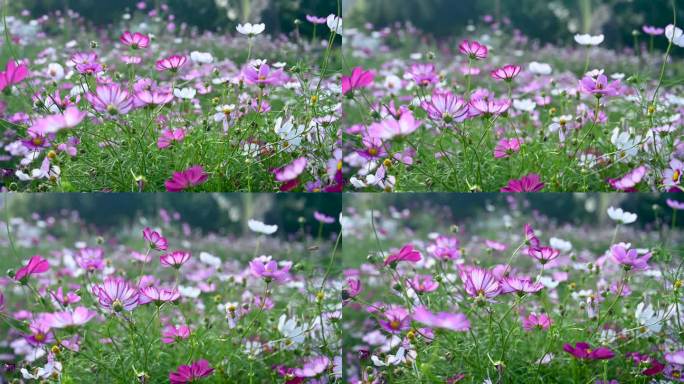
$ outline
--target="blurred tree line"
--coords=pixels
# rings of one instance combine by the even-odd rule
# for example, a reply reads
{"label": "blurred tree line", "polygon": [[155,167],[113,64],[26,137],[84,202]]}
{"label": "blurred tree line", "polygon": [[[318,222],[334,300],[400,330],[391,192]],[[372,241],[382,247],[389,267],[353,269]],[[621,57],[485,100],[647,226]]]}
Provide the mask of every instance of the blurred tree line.
{"label": "blurred tree line", "polygon": [[[133,224],[144,216],[152,226],[160,221],[160,210],[165,210],[173,220],[187,223],[194,229],[217,233],[248,231],[247,220],[252,218],[280,226],[276,235],[285,236],[296,232],[303,228],[314,236],[318,234],[319,223],[312,218],[315,211],[323,213],[336,219],[336,223],[324,226],[323,235],[328,235],[339,232],[338,220],[341,209],[341,199],[338,195],[324,194],[310,194],[230,193],[222,194],[200,193],[119,193],[115,194],[97,193],[80,194],[75,193],[19,194],[6,194],[0,194],[0,206],[3,210],[6,200],[9,217],[29,218],[37,213],[41,218],[64,215],[76,210],[85,222],[102,230],[115,230],[117,226]],[[180,221],[173,218],[175,213],[180,214]],[[4,221],[5,211],[0,216]]]}
{"label": "blurred tree line", "polygon": [[[614,48],[633,46],[634,38],[632,33],[635,29],[640,32],[644,24],[662,27],[673,22],[673,3],[677,4],[679,25],[684,24],[684,2],[680,0],[485,0],[403,0],[399,6],[396,0],[344,0],[344,15],[348,18],[347,25],[359,27],[368,22],[378,26],[385,26],[398,21],[409,21],[420,29],[438,36],[450,36],[463,34],[468,25],[480,22],[485,15],[489,15],[498,21],[510,20],[512,26],[519,29],[529,37],[545,42],[571,44],[574,33],[604,33],[606,37],[605,45]],[[658,46],[666,47],[666,39],[662,38],[656,40]]]}
{"label": "blurred tree line", "polygon": [[[338,14],[338,0],[145,0],[146,11],[157,8],[164,4],[169,7],[169,13],[175,15],[175,23],[186,23],[204,30],[223,31],[233,31],[236,25],[243,22],[263,22],[267,24],[267,31],[272,34],[292,32],[296,29],[295,20],[300,19],[302,23],[299,28],[301,34],[309,34],[313,26],[304,19],[307,14],[323,17],[333,13]],[[56,11],[64,12],[68,9],[74,10],[90,22],[99,26],[104,26],[120,20],[125,13],[138,12],[137,5],[142,0],[108,0],[104,1],[86,0],[9,0],[10,14],[17,14],[25,9],[30,11],[32,16],[36,17]]]}

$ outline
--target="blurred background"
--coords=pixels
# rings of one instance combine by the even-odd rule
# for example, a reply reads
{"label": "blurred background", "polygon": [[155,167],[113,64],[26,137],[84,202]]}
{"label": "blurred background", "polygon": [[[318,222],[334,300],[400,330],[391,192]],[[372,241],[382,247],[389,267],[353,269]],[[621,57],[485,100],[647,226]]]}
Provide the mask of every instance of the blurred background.
{"label": "blurred background", "polygon": [[299,31],[308,35],[313,26],[304,19],[307,14],[323,17],[333,13],[338,14],[338,0],[143,0],[13,0],[2,2],[9,5],[9,15],[17,15],[24,11],[28,11],[32,17],[37,18],[46,14],[59,15],[68,14],[71,9],[96,26],[104,26],[127,17],[136,12],[152,17],[162,16],[167,18],[172,14],[176,23],[185,23],[203,30],[222,31],[233,31],[238,23],[251,22],[263,22],[267,24],[268,32],[274,34],[292,32],[295,28],[295,20],[302,20]]}
{"label": "blurred background", "polygon": [[[684,21],[684,2],[679,0],[476,0],[376,0],[344,0],[343,5],[343,13],[347,27],[361,28],[367,23],[372,23],[376,28],[385,26],[398,22],[409,22],[421,30],[442,37],[465,34],[467,28],[484,22],[497,23],[505,29],[516,28],[529,37],[545,43],[566,44],[574,44],[572,36],[576,33],[606,34],[606,41],[602,46],[618,49],[627,46],[632,46],[634,41],[633,31],[640,31],[644,24],[662,27],[673,23],[673,3],[677,3],[679,25]],[[667,42],[663,37],[656,39],[656,46],[665,47]]]}
{"label": "blurred background", "polygon": [[335,223],[323,225],[321,234],[326,237],[339,232],[338,220],[341,209],[341,198],[323,194],[284,194],[254,193],[214,194],[192,193],[152,193],[146,194],[130,193],[110,194],[98,193],[80,194],[76,193],[52,194],[5,194],[0,194],[0,222],[7,218],[20,217],[26,219],[39,218],[44,220],[49,217],[69,216],[76,212],[83,222],[97,230],[102,230],[129,226],[137,222],[143,217],[152,225],[164,220],[187,223],[191,227],[204,233],[248,233],[247,220],[253,218],[269,224],[277,224],[279,228],[275,235],[285,238],[303,229],[310,234],[317,235],[321,225],[312,216],[317,211],[335,218]]}

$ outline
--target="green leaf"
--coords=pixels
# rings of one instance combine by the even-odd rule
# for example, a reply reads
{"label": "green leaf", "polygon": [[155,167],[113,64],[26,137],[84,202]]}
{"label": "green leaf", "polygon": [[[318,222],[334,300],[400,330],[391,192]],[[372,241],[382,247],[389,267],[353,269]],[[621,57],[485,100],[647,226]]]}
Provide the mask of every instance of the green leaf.
{"label": "green leaf", "polygon": [[25,334],[30,334],[31,332],[28,326],[29,325],[24,322],[5,315],[1,315],[2,319],[11,327]]}
{"label": "green leaf", "polygon": [[8,130],[13,130],[21,134],[25,134],[25,127],[12,123],[3,119],[0,119],[0,127],[2,132],[4,132]]}

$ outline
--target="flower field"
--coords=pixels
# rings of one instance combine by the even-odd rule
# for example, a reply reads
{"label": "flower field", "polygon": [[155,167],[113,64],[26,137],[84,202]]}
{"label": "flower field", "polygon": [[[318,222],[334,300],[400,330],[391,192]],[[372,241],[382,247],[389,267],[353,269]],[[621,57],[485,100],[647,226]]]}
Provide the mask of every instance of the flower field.
{"label": "flower field", "polygon": [[[159,218],[140,218],[135,225],[96,231],[75,213],[67,211],[59,215],[10,218],[8,238],[4,229],[0,241],[3,251],[0,268],[11,271],[0,282],[0,358],[3,364],[0,376],[12,382],[109,383],[276,383],[333,383],[341,377],[341,315],[339,266],[334,257],[340,239],[310,235],[305,230],[289,236],[287,241],[277,235],[278,226],[249,219],[247,232],[242,234],[204,234],[188,225],[177,213],[161,211]],[[304,228],[335,225],[336,219],[317,212],[315,217],[303,217]]]}
{"label": "flower field", "polygon": [[[333,15],[301,15],[301,22],[315,25],[313,36],[292,34],[271,35],[265,23],[240,23],[232,33],[202,32],[176,20],[168,7],[152,8],[142,1],[134,11],[105,28],[95,28],[74,12],[50,14],[36,18],[27,14],[3,15],[0,89],[4,93],[0,102],[1,129],[0,162],[2,183],[11,190],[36,192],[41,191],[336,191],[341,189],[338,119],[340,115],[339,54],[341,20]],[[334,0],[330,5],[332,14],[338,10]]]}
{"label": "flower field", "polygon": [[[616,194],[607,200],[592,194],[585,197],[587,206],[610,206],[595,211],[595,218],[582,224],[562,223],[529,207],[530,194],[520,198],[495,198],[467,221],[459,219],[459,211],[431,204],[432,195],[413,195],[411,208],[374,198],[354,196],[346,199],[343,226],[346,289],[343,316],[345,380],[355,383],[655,383],[681,382],[684,365],[681,337],[682,307],[682,233],[675,223],[643,226],[641,217],[613,205]],[[660,213],[684,209],[681,202],[669,200],[653,209]]]}
{"label": "flower field", "polygon": [[[408,25],[394,25],[379,29],[366,25],[346,30],[344,49],[348,67],[342,81],[345,114],[344,129],[345,162],[349,168],[349,191],[483,191],[488,192],[591,191],[680,191],[682,168],[682,80],[684,73],[681,58],[684,41],[681,29],[671,24],[667,26],[634,25],[634,45],[618,50],[606,49],[605,35],[567,34],[562,46],[543,44],[526,36],[512,25],[494,21],[491,17],[467,26],[467,34],[458,38],[436,39]],[[654,42],[667,42],[666,51],[654,49]]]}

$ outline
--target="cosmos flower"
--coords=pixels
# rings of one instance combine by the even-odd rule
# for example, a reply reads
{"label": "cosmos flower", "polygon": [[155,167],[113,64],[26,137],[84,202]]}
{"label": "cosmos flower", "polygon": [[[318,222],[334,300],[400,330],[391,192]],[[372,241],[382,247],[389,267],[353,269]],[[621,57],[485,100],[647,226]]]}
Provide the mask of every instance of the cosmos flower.
{"label": "cosmos flower", "polygon": [[81,111],[75,106],[68,106],[63,112],[36,119],[31,127],[29,127],[29,133],[34,133],[43,136],[50,134],[55,134],[64,129],[73,128],[79,125],[85,117],[87,113],[85,111]]}
{"label": "cosmos flower", "polygon": [[415,292],[419,293],[423,293],[432,292],[438,289],[439,283],[433,280],[431,275],[415,275],[415,276],[407,281],[407,282]]}
{"label": "cosmos flower", "polygon": [[264,63],[256,67],[253,65],[246,65],[242,72],[246,83],[263,87],[267,85],[279,85],[285,82],[286,78],[282,68],[272,71],[270,66]]}
{"label": "cosmos flower", "polygon": [[459,332],[464,332],[470,330],[470,323],[466,315],[459,313],[449,313],[445,312],[433,313],[421,305],[420,307],[416,307],[412,316],[415,321],[422,323],[430,327],[441,328]]}
{"label": "cosmos flower", "polygon": [[309,15],[307,14],[306,16],[306,20],[311,23],[314,24],[326,24],[327,20],[327,18],[325,17],[318,17],[314,15]]}
{"label": "cosmos flower", "polygon": [[281,168],[274,170],[275,178],[276,181],[285,183],[286,189],[280,188],[284,191],[291,190],[296,184],[292,185],[292,183],[297,181],[298,177],[305,171],[308,161],[306,157],[301,157],[296,159],[291,163]]}
{"label": "cosmos flower", "polygon": [[179,128],[175,129],[168,128],[163,130],[157,142],[157,148],[162,149],[167,148],[171,146],[173,142],[182,142],[185,137],[185,131],[183,128]]}
{"label": "cosmos flower", "polygon": [[522,318],[522,325],[525,330],[529,332],[535,330],[548,330],[552,323],[551,319],[548,315],[543,313],[538,315],[536,313],[532,313],[525,317]]}
{"label": "cosmos flower", "polygon": [[84,307],[78,307],[71,311],[58,312],[50,314],[50,327],[59,329],[64,328],[81,326],[87,323],[98,314]]}
{"label": "cosmos flower", "polygon": [[296,377],[303,378],[308,378],[315,377],[321,374],[327,370],[330,365],[330,361],[328,357],[324,356],[317,356],[315,357],[307,358],[304,362],[301,368],[294,368],[293,373]]}
{"label": "cosmos flower", "polygon": [[486,58],[488,54],[488,47],[476,41],[463,40],[459,45],[459,51],[463,54],[467,56],[472,60],[482,60]]}
{"label": "cosmos flower", "polygon": [[163,266],[176,268],[177,269],[187,262],[191,257],[191,253],[187,251],[177,250],[170,253],[164,254],[160,256],[160,262]]}
{"label": "cosmos flower", "polygon": [[163,71],[168,70],[172,72],[177,72],[179,68],[183,66],[187,61],[187,57],[183,55],[173,55],[166,58],[161,59],[157,61],[155,67],[157,71]]}
{"label": "cosmos flower", "polygon": [[1,91],[10,86],[18,84],[27,77],[29,73],[28,66],[23,63],[17,65],[17,62],[13,59],[9,59],[6,65],[5,71],[0,71],[0,91]]}
{"label": "cosmos flower", "polygon": [[146,304],[152,302],[159,306],[164,303],[169,302],[173,302],[177,301],[180,297],[180,292],[176,289],[168,289],[160,288],[153,286],[149,286],[140,289],[140,293],[141,293],[139,301],[140,304]]}
{"label": "cosmos flower", "polygon": [[142,48],[146,48],[149,46],[150,40],[149,36],[146,35],[139,32],[132,33],[126,30],[120,37],[119,39],[121,43],[134,49]]}
{"label": "cosmos flower", "polygon": [[385,266],[397,263],[401,261],[408,261],[414,263],[420,261],[422,257],[420,252],[414,249],[412,244],[405,244],[397,253],[393,253],[386,257],[384,264]]}
{"label": "cosmos flower", "polygon": [[317,211],[316,210],[313,214],[314,218],[321,223],[328,224],[336,223],[335,222],[335,218],[324,214]]}
{"label": "cosmos flower", "polygon": [[33,275],[41,274],[47,272],[50,268],[48,261],[44,259],[41,256],[37,255],[31,258],[27,264],[27,265],[17,270],[13,278],[18,281],[25,281]]}
{"label": "cosmos flower", "polygon": [[621,93],[620,86],[620,80],[616,80],[608,83],[608,78],[603,74],[601,74],[596,77],[586,76],[579,81],[579,90],[584,93],[600,98],[606,96],[617,96]]}
{"label": "cosmos flower", "polygon": [[500,281],[501,287],[501,293],[510,293],[515,292],[521,295],[540,292],[544,288],[543,284],[539,282],[534,282],[528,278],[522,278],[514,276],[506,276]]}
{"label": "cosmos flower", "polygon": [[684,33],[682,29],[671,24],[666,26],[664,33],[667,39],[675,45],[680,47],[684,47]]}
{"label": "cosmos flower", "polygon": [[414,132],[422,123],[414,118],[413,112],[404,112],[398,120],[392,117],[386,119],[379,123],[373,123],[368,129],[369,136],[387,140],[402,136],[406,136]]}
{"label": "cosmos flower", "polygon": [[647,261],[651,258],[652,254],[649,252],[641,256],[639,256],[636,249],[626,249],[622,244],[618,244],[611,246],[610,251],[612,256],[615,261],[622,265],[625,269],[629,270],[633,269],[638,270],[643,270],[648,269]]}
{"label": "cosmos flower", "polygon": [[270,235],[276,232],[278,228],[278,225],[269,225],[257,220],[251,219],[247,221],[249,229],[257,233],[265,234],[266,235]]}
{"label": "cosmos flower", "polygon": [[427,246],[427,251],[432,254],[436,258],[442,260],[455,260],[461,258],[460,242],[458,238],[453,236],[446,236],[440,235],[434,239],[433,243]]}
{"label": "cosmos flower", "polygon": [[169,344],[176,343],[189,338],[191,331],[189,327],[183,325],[177,327],[172,325],[166,325],[162,331],[162,336],[161,341],[165,344]]}
{"label": "cosmos flower", "polygon": [[342,76],[342,94],[345,95],[355,90],[369,87],[373,82],[375,73],[372,71],[364,71],[362,67],[357,67],[352,70],[351,76]]}
{"label": "cosmos flower", "polygon": [[486,117],[500,115],[506,112],[512,104],[511,100],[505,99],[497,99],[485,97],[474,97],[470,100],[469,107],[469,113],[471,117],[480,116],[484,116]]}
{"label": "cosmos flower", "polygon": [[460,275],[462,282],[463,280],[465,290],[468,295],[474,298],[490,300],[501,294],[501,286],[491,272],[483,268],[473,267],[471,268],[464,268],[460,270]]}
{"label": "cosmos flower", "polygon": [[502,67],[498,68],[491,72],[491,77],[496,80],[501,80],[509,82],[513,80],[521,71],[521,66],[508,64]]}
{"label": "cosmos flower", "polygon": [[91,272],[96,271],[103,270],[105,266],[104,259],[104,251],[100,248],[82,248],[79,252],[75,259],[79,266],[86,271]]}
{"label": "cosmos flower", "polygon": [[628,212],[620,208],[616,208],[611,206],[607,209],[607,213],[610,218],[614,221],[616,221],[622,224],[629,224],[634,223],[637,219],[637,214]]}
{"label": "cosmos flower", "polygon": [[405,308],[397,306],[392,306],[379,316],[378,322],[381,327],[388,332],[393,334],[397,334],[410,329],[411,318],[408,311]]}
{"label": "cosmos flower", "polygon": [[534,258],[542,264],[546,264],[554,260],[559,256],[560,252],[552,247],[533,247],[528,250],[529,255]]}
{"label": "cosmos flower", "polygon": [[164,251],[168,249],[168,240],[159,233],[148,227],[143,230],[143,238],[148,242],[150,249],[160,251]]}
{"label": "cosmos flower", "polygon": [[278,262],[274,260],[268,260],[262,257],[263,258],[256,258],[249,263],[250,269],[253,276],[261,278],[268,282],[273,281],[283,282],[289,279],[289,273],[291,266],[290,264],[286,264],[281,267],[278,266]]}
{"label": "cosmos flower", "polygon": [[121,277],[109,277],[104,280],[103,285],[94,285],[92,290],[94,295],[98,298],[100,306],[105,309],[116,313],[124,311],[131,311],[137,307],[139,297],[138,290],[129,284],[126,280]]}
{"label": "cosmos flower", "polygon": [[494,150],[494,158],[505,158],[509,157],[514,153],[519,151],[520,147],[523,142],[523,139],[517,138],[513,138],[509,139],[501,139],[496,146]]}
{"label": "cosmos flower", "polygon": [[184,171],[178,172],[174,172],[172,177],[164,182],[167,192],[179,192],[184,190],[204,183],[208,179],[208,175],[201,166],[197,165],[191,167]]}
{"label": "cosmos flower", "polygon": [[673,199],[667,199],[666,202],[669,207],[675,210],[684,210],[684,202],[675,200]]}
{"label": "cosmos flower", "polygon": [[602,34],[594,36],[587,34],[575,34],[574,39],[578,44],[586,46],[596,46],[600,44],[604,41],[605,36]]}
{"label": "cosmos flower", "polygon": [[669,164],[669,168],[663,172],[663,186],[670,188],[675,188],[679,187],[681,182],[684,171],[684,163],[678,159],[672,158]]}
{"label": "cosmos flower", "polygon": [[118,115],[125,115],[133,108],[133,99],[127,90],[120,85],[112,82],[111,84],[98,86],[95,93],[87,93],[86,98],[97,112],[113,116]]}
{"label": "cosmos flower", "polygon": [[509,180],[508,185],[500,189],[501,192],[537,192],[543,189],[545,185],[541,180],[539,175],[532,173],[525,176],[518,180],[516,179]]}
{"label": "cosmos flower", "polygon": [[656,36],[664,34],[665,30],[666,29],[656,27],[654,26],[644,25],[642,28],[643,32],[647,34],[652,36]]}
{"label": "cosmos flower", "polygon": [[196,381],[212,375],[214,370],[206,359],[202,359],[189,365],[182,365],[178,367],[176,371],[169,373],[169,379],[171,384],[178,384],[195,383]]}
{"label": "cosmos flower", "polygon": [[238,24],[236,29],[240,34],[245,35],[249,37],[253,37],[262,33],[265,31],[265,24],[261,23],[258,24],[247,23],[243,24]]}
{"label": "cosmos flower", "polygon": [[429,85],[436,84],[439,82],[439,78],[436,72],[435,65],[431,63],[427,64],[421,64],[413,64],[410,69],[409,76],[414,80],[416,84],[422,87],[425,87]]}
{"label": "cosmos flower", "polygon": [[609,179],[609,183],[614,189],[622,191],[632,192],[636,191],[635,186],[640,183],[648,171],[647,167],[642,165],[635,168],[623,176],[617,179]]}
{"label": "cosmos flower", "polygon": [[570,344],[564,343],[563,350],[567,352],[577,359],[588,360],[598,360],[611,359],[616,355],[613,351],[608,348],[604,347],[600,347],[593,349],[591,347],[588,343],[582,342],[577,342],[574,347]]}
{"label": "cosmos flower", "polygon": [[438,121],[443,121],[448,124],[452,122],[460,123],[461,122],[468,118],[468,103],[448,91],[442,91],[435,88],[430,99],[422,102],[421,107],[427,112],[430,119]]}

